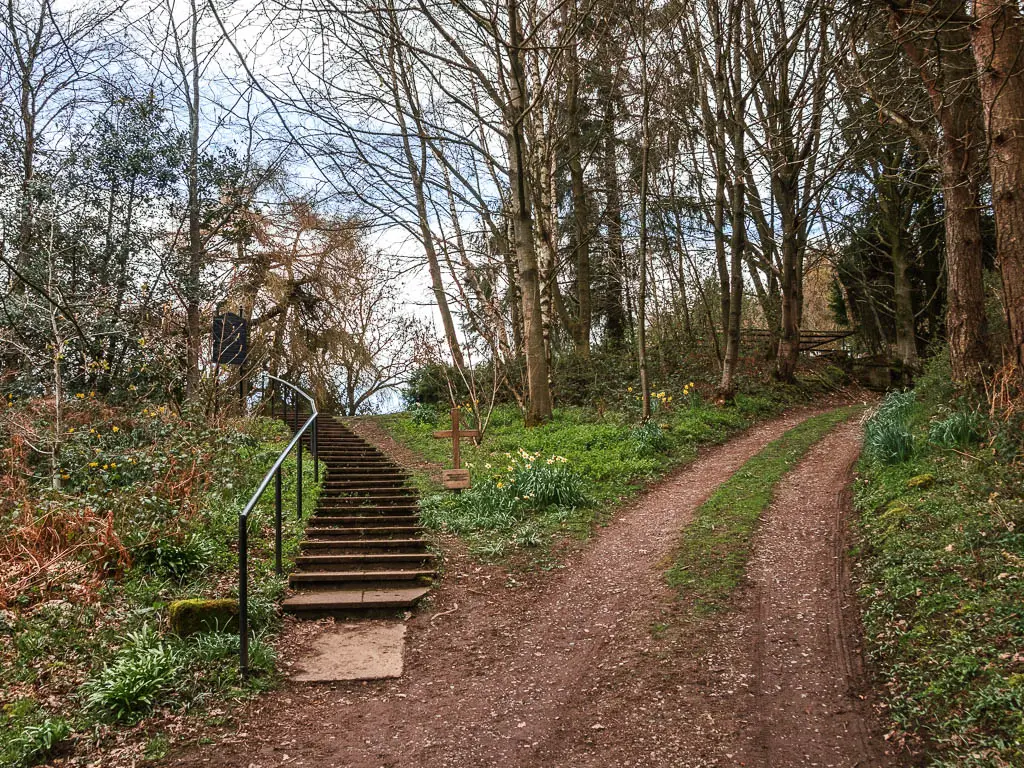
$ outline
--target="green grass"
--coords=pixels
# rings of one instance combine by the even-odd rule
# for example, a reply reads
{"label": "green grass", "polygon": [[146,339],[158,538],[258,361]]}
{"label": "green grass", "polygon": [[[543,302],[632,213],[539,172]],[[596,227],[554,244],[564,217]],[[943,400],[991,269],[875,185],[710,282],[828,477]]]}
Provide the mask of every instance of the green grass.
{"label": "green grass", "polygon": [[[507,406],[496,409],[482,446],[462,443],[463,466],[470,467],[474,488],[458,495],[440,492],[437,485],[419,477],[424,523],[433,530],[456,533],[466,539],[472,552],[486,558],[499,558],[530,548],[539,554],[562,535],[585,537],[624,499],[677,465],[693,460],[701,447],[719,443],[756,422],[780,413],[786,406],[808,400],[808,388],[774,386],[752,394],[740,394],[733,405],[720,407],[704,401],[699,395],[666,392],[663,398],[655,398],[653,419],[640,426],[638,409],[599,412],[582,408],[557,408],[550,423],[527,430],[517,409]],[[447,416],[427,407],[382,418],[382,423],[396,439],[433,461],[450,467],[451,442],[432,438],[432,431],[446,426]]]}
{"label": "green grass", "polygon": [[733,592],[743,579],[760,516],[771,502],[775,486],[824,435],[858,411],[857,407],[845,407],[809,418],[774,441],[749,460],[711,495],[697,511],[695,519],[687,528],[673,564],[667,573],[668,583],[699,612],[712,612],[725,606]]}
{"label": "green grass", "polygon": [[925,402],[906,414],[902,425],[914,436],[914,450],[907,460],[894,462],[867,453],[861,460],[854,501],[859,514],[856,560],[868,654],[881,683],[891,728],[936,768],[1000,768],[1024,765],[1024,506],[1020,424],[989,422],[964,404],[954,408]]}
{"label": "green grass", "polygon": [[[8,604],[0,613],[0,766],[32,765],[73,746],[76,757],[102,752],[124,727],[161,717],[160,712],[196,714],[276,684],[275,660],[269,642],[279,626],[277,605],[286,581],[273,573],[273,488],[253,513],[250,532],[250,617],[255,636],[250,651],[254,677],[242,681],[237,670],[238,638],[231,633],[178,637],[166,630],[165,608],[175,598],[235,596],[237,588],[237,514],[284,444],[284,427],[268,420],[230,422],[215,428],[146,407],[141,417],[97,406],[80,417],[65,449],[68,481],[60,491],[30,484],[23,489],[25,504],[0,508],[0,535],[17,547],[41,547],[51,537],[62,536],[72,542],[93,536],[89,547],[53,568],[49,579],[16,591],[17,579],[0,584]],[[295,457],[284,470],[285,558],[289,561],[297,552],[302,523],[295,518]],[[312,479],[312,462],[307,456],[303,497],[306,516],[312,512],[319,489]],[[151,758],[164,749],[162,736],[145,749]],[[98,522],[76,529],[85,508]]]}

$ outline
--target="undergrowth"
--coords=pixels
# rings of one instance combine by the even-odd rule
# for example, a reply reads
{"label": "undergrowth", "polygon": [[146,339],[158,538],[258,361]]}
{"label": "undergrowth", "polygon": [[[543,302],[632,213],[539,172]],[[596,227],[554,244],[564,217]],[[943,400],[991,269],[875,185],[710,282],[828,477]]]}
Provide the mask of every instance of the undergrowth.
{"label": "undergrowth", "polygon": [[760,516],[771,502],[776,484],[792,469],[814,444],[838,424],[848,419],[857,411],[857,407],[844,407],[809,418],[768,445],[748,461],[713,493],[698,509],[694,520],[685,530],[682,542],[667,575],[668,582],[697,612],[706,613],[722,609],[743,579]]}
{"label": "undergrowth", "polygon": [[[432,530],[453,532],[467,539],[471,552],[487,558],[498,558],[526,548],[544,547],[562,535],[587,536],[612,507],[672,467],[695,458],[700,447],[720,443],[759,420],[776,415],[789,405],[806,401],[815,389],[804,386],[771,386],[738,395],[733,405],[719,406],[700,396],[696,386],[687,383],[677,394],[660,390],[652,393],[653,416],[644,424],[639,418],[639,394],[630,390],[622,393],[629,406],[617,411],[574,407],[556,409],[552,421],[534,429],[525,429],[520,412],[510,405],[495,409],[483,445],[462,444],[463,465],[471,470],[473,488],[458,495],[438,492],[437,486],[421,479],[423,522]],[[432,438],[433,430],[446,427],[447,413],[437,408],[418,406],[405,413],[382,418],[382,423],[396,439],[435,462],[450,466],[451,442]]]}
{"label": "undergrowth", "polygon": [[[142,402],[135,408],[114,408],[88,396],[71,402],[61,451],[62,486],[55,490],[24,444],[12,439],[3,453],[7,482],[0,486],[0,687],[4,691],[0,720],[0,766],[33,765],[57,754],[88,755],[104,749],[121,728],[149,720],[156,727],[183,714],[198,714],[221,701],[251,694],[275,683],[273,653],[267,641],[278,625],[277,604],[285,582],[273,574],[272,493],[251,517],[250,619],[254,635],[249,656],[255,675],[243,681],[237,671],[238,638],[233,634],[203,634],[179,638],[167,629],[165,609],[176,598],[235,596],[237,514],[284,444],[284,426],[270,420],[229,420],[212,425]],[[286,514],[286,557],[295,556],[301,523]],[[286,505],[294,509],[294,461],[284,472]],[[306,466],[305,509],[311,512],[318,488]],[[5,413],[6,418],[29,418],[24,414]]]}
{"label": "undergrowth", "polygon": [[912,448],[899,459],[885,453],[865,452],[854,498],[859,515],[859,540],[856,558],[868,651],[882,686],[891,728],[890,743],[904,743],[935,768],[1004,768],[1024,765],[1024,515],[1021,418],[983,411],[975,401],[954,399],[942,379],[931,374],[920,384],[914,405],[903,412],[898,425],[912,437]]}

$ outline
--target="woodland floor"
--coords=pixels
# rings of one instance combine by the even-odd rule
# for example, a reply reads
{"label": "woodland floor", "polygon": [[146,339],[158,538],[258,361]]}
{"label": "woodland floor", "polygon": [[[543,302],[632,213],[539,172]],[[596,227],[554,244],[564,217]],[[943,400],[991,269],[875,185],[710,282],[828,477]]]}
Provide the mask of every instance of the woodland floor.
{"label": "woodland floor", "polygon": [[[247,705],[234,724],[169,759],[175,766],[296,766],[372,768],[399,766],[673,766],[761,766],[890,766],[898,762],[885,751],[861,669],[857,627],[846,559],[845,529],[850,473],[860,447],[859,424],[847,422],[825,437],[779,485],[773,505],[764,514],[748,572],[748,583],[727,612],[696,620],[683,610],[663,578],[681,532],[708,495],[761,448],[812,413],[804,409],[752,429],[677,471],[617,512],[606,526],[558,560],[562,566],[526,576],[472,562],[453,540],[445,540],[444,577],[429,602],[410,619],[404,678],[399,680],[321,685],[290,684]],[[292,628],[295,646],[311,626]]]}

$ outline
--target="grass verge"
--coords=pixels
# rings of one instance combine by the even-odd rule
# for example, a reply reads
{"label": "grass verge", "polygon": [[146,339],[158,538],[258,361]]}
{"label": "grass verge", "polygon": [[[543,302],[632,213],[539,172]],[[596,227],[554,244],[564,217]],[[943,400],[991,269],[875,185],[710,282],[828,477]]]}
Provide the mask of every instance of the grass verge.
{"label": "grass verge", "polygon": [[[914,392],[891,395],[867,425],[874,437],[860,463],[854,501],[859,514],[856,565],[869,658],[879,678],[891,728],[890,743],[902,743],[923,756],[922,762],[935,768],[1005,768],[1024,765],[1024,496],[1023,416],[991,418],[967,402],[933,401],[922,386],[915,401]],[[895,444],[906,444],[900,452],[889,449]]]}
{"label": "grass verge", "polygon": [[711,612],[721,609],[743,578],[760,516],[771,502],[776,485],[824,435],[858,411],[859,407],[844,407],[809,418],[768,445],[748,461],[710,496],[698,509],[694,520],[686,529],[682,543],[667,576],[668,583],[699,612]]}
{"label": "grass verge", "polygon": [[[464,466],[470,469],[474,488],[459,495],[440,493],[437,486],[421,480],[423,523],[432,530],[458,534],[467,540],[471,553],[493,560],[527,548],[543,554],[549,544],[565,534],[584,538],[620,502],[675,466],[693,460],[701,447],[720,443],[754,423],[779,414],[788,406],[808,400],[808,387],[778,385],[755,393],[738,395],[733,405],[722,407],[706,401],[691,390],[672,399],[672,393],[658,393],[652,420],[640,426],[638,411],[599,411],[581,408],[557,408],[551,422],[528,430],[516,408],[507,406],[496,409],[483,445],[463,444]],[[451,443],[431,437],[434,430],[442,427],[446,415],[421,409],[380,419],[395,439],[435,462],[449,466]]]}

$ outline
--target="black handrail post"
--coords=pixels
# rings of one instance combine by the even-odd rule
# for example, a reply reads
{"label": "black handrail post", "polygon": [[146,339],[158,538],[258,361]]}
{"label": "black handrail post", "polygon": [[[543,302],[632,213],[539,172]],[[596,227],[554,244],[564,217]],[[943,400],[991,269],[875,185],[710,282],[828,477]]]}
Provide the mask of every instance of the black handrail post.
{"label": "black handrail post", "polygon": [[318,443],[318,429],[319,419],[318,415],[313,416],[312,435],[312,451],[314,459],[314,481],[319,483],[319,466]]}
{"label": "black handrail post", "polygon": [[[249,675],[249,648],[250,642],[248,616],[248,516],[259,502],[271,482],[275,482],[275,563],[278,573],[282,573],[283,545],[282,512],[282,491],[283,467],[289,455],[297,448],[297,512],[300,520],[302,516],[303,440],[310,440],[310,449],[317,458],[317,438],[315,433],[318,417],[315,401],[307,394],[293,385],[267,373],[273,383],[270,391],[281,396],[281,418],[289,423],[288,393],[292,393],[296,420],[292,436],[287,445],[280,453],[239,515],[238,538],[238,568],[239,636],[240,644],[239,653],[240,671],[243,678]],[[309,403],[311,410],[310,419],[304,424],[300,424],[300,396]],[[276,413],[275,397],[271,399],[272,413]]]}
{"label": "black handrail post", "polygon": [[303,473],[303,443],[300,436],[297,446],[297,468],[296,489],[297,517],[298,521],[302,519]]}
{"label": "black handrail post", "polygon": [[245,679],[248,675],[248,620],[247,611],[248,605],[247,530],[247,516],[239,515],[239,632],[240,648],[239,652],[241,676]]}
{"label": "black handrail post", "polygon": [[281,469],[279,466],[275,474],[275,559],[276,573],[281,576],[283,572],[282,561],[282,476]]}

